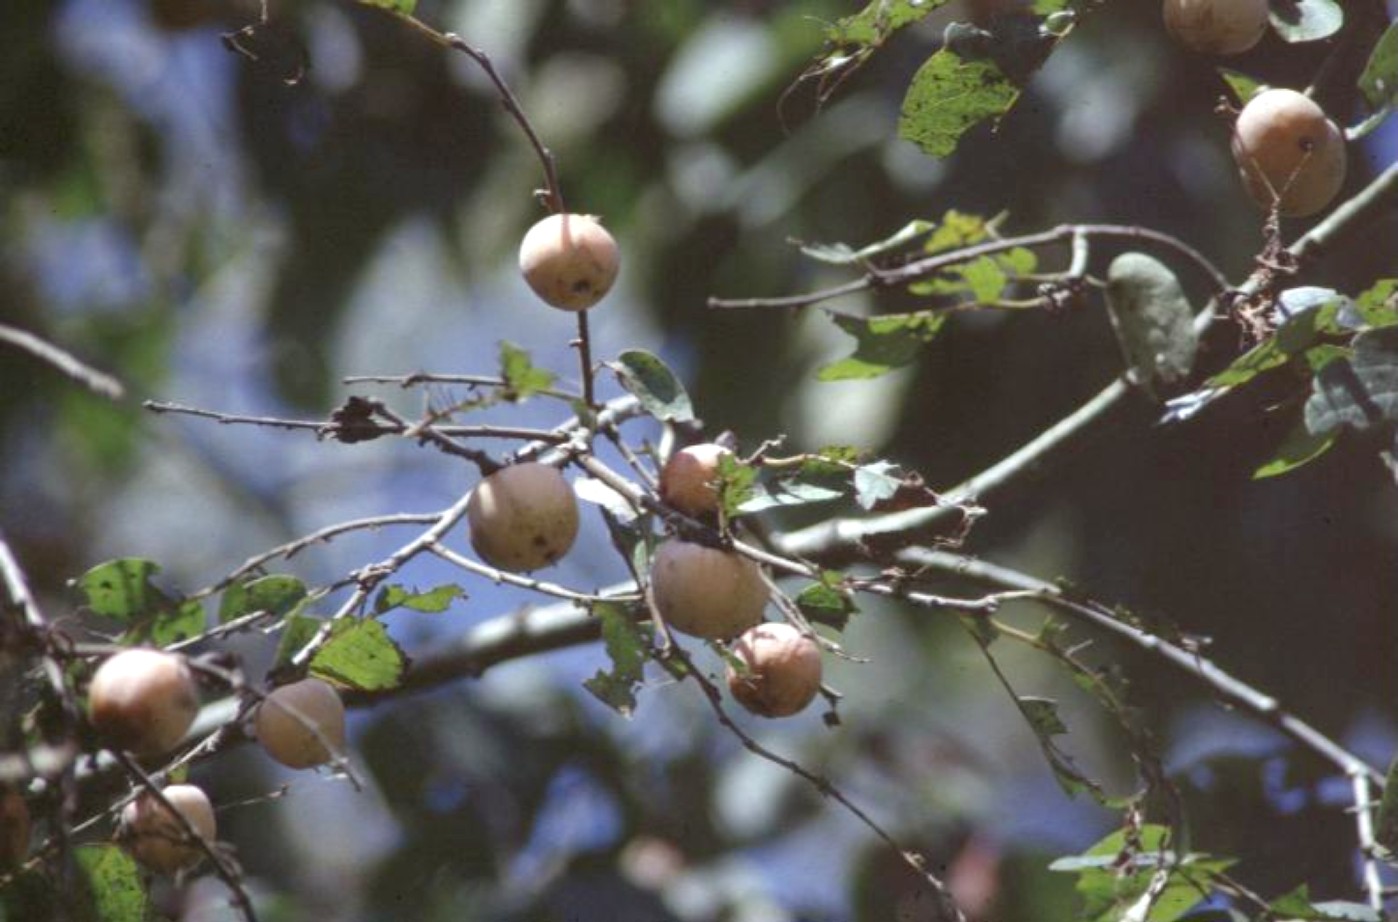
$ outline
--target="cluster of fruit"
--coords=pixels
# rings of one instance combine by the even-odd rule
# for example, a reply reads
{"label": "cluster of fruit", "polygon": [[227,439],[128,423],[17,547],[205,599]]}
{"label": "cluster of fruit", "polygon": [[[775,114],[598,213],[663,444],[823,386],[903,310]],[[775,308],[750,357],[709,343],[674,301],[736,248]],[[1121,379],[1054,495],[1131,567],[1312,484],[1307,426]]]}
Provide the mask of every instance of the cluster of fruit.
{"label": "cluster of fruit", "polygon": [[[1344,182],[1347,164],[1345,136],[1311,98],[1290,89],[1265,89],[1247,100],[1234,128],[1231,149],[1247,191],[1258,204],[1288,216],[1306,216],[1322,210],[1335,198]],[[1231,55],[1248,51],[1260,41],[1269,24],[1268,0],[1164,0],[1163,15],[1167,29],[1185,46],[1204,54]]]}
{"label": "cluster of fruit", "polygon": [[[140,758],[158,757],[172,751],[187,735],[200,709],[198,682],[188,660],[180,654],[135,647],[105,659],[93,674],[88,690],[88,720],[105,745]],[[311,677],[276,688],[261,698],[252,713],[253,735],[270,757],[288,767],[302,769],[330,763],[342,757],[345,741],[345,710],[337,691],[324,681]],[[202,789],[190,783],[163,786],[158,795],[144,790],[122,810],[119,839],[137,861],[154,872],[171,873],[196,865],[216,840],[216,825],[212,804]]]}

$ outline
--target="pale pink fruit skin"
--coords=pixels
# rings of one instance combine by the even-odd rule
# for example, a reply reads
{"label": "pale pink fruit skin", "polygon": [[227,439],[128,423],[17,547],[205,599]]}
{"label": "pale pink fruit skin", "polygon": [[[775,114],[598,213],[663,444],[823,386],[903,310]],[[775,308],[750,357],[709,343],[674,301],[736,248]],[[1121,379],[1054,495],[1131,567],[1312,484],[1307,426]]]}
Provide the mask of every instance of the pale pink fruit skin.
{"label": "pale pink fruit skin", "polygon": [[660,497],[670,506],[690,516],[698,516],[714,513],[718,507],[719,496],[715,483],[718,477],[720,458],[733,455],[726,447],[713,443],[703,443],[684,448],[671,456],[662,470],[659,481]]}
{"label": "pale pink fruit skin", "polygon": [[562,310],[575,312],[590,309],[612,288],[620,266],[619,250],[614,239],[593,216],[574,214],[555,214],[540,220],[527,232],[521,244],[519,258],[520,270],[532,290],[549,305]]}
{"label": "pale pink fruit skin", "polygon": [[735,636],[761,620],[769,593],[758,566],[752,561],[735,553],[711,548],[678,539],[668,539],[656,552],[652,561],[651,578],[654,603],[668,626],[683,633],[706,639],[725,639]]}
{"label": "pale pink fruit skin", "polygon": [[[205,854],[198,844],[190,839],[183,826],[153,794],[144,791],[122,810],[121,819],[124,838],[123,845],[136,861],[154,872],[167,874],[195,866]],[[190,824],[209,845],[216,841],[216,821],[213,808],[206,794],[197,785],[177,784],[164,787],[161,792],[174,808],[188,820]]]}
{"label": "pale pink fruit skin", "polygon": [[1262,207],[1271,208],[1276,191],[1279,211],[1286,216],[1306,216],[1322,210],[1333,200],[1343,184],[1347,168],[1347,151],[1342,133],[1317,104],[1300,93],[1287,89],[1268,89],[1254,96],[1243,109],[1236,122],[1231,143],[1234,158],[1251,197]]}
{"label": "pale pink fruit skin", "polygon": [[187,733],[199,710],[198,690],[193,674],[183,656],[150,649],[129,649],[110,657],[97,668],[89,687],[90,723],[110,745],[142,757],[160,755],[172,750]]}
{"label": "pale pink fruit skin", "polygon": [[467,515],[472,545],[480,557],[493,566],[514,572],[529,572],[556,562],[570,550],[577,536],[580,518],[576,496],[564,476],[555,468],[534,461],[507,466],[484,478],[474,489],[468,502]]}
{"label": "pale pink fruit skin", "polygon": [[1164,0],[1163,18],[1168,31],[1185,46],[1202,54],[1221,55],[1239,54],[1253,48],[1262,39],[1268,25],[1268,0]]}
{"label": "pale pink fruit skin", "polygon": [[819,692],[822,678],[822,661],[819,643],[787,622],[768,622],[753,627],[742,633],[731,652],[748,667],[746,673],[740,673],[730,665],[727,671],[727,684],[735,700],[752,713],[771,718],[791,716],[806,708]]}
{"label": "pale pink fruit skin", "polygon": [[254,732],[259,743],[272,759],[290,768],[303,769],[324,764],[343,754],[345,749],[345,708],[337,692],[327,682],[311,677],[275,689],[258,705],[254,721]]}

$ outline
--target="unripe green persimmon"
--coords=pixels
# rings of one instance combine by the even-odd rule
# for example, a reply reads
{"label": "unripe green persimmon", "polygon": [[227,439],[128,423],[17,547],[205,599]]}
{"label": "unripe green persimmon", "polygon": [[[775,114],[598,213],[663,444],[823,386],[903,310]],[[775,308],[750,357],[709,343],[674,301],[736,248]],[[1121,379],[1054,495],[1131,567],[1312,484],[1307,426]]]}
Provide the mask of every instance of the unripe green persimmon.
{"label": "unripe green persimmon", "polygon": [[[166,874],[195,866],[206,853],[188,834],[185,828],[161,801],[148,791],[144,791],[124,808],[121,815],[121,842],[136,861],[154,872]],[[160,790],[165,798],[209,846],[216,841],[216,823],[214,811],[208,797],[199,787],[188,784],[174,784]]]}
{"label": "unripe green persimmon", "polygon": [[716,482],[718,478],[721,458],[733,455],[728,449],[715,443],[703,443],[684,448],[671,455],[661,472],[659,480],[659,494],[668,505],[690,516],[698,516],[712,513],[717,510],[719,498]]}
{"label": "unripe green persimmon", "polygon": [[654,554],[651,571],[652,589],[655,605],[669,627],[687,634],[708,639],[728,639],[761,621],[769,591],[759,568],[753,561],[738,554],[676,539],[669,539]]}
{"label": "unripe green persimmon", "polygon": [[501,569],[518,572],[531,571],[556,562],[571,548],[579,529],[579,512],[576,497],[569,483],[557,469],[537,462],[527,462],[507,466],[482,479],[472,492],[466,512],[473,547],[484,561]]}
{"label": "unripe green persimmon", "polygon": [[1270,208],[1275,202],[1282,215],[1303,216],[1320,211],[1332,201],[1344,182],[1347,165],[1346,149],[1343,134],[1317,104],[1302,94],[1288,89],[1269,89],[1257,94],[1246,105],[1237,119],[1231,145],[1234,158],[1251,197],[1264,208]]}
{"label": "unripe green persimmon", "polygon": [[337,692],[327,682],[311,677],[275,689],[258,705],[254,722],[254,732],[259,743],[272,759],[291,768],[302,769],[324,764],[343,754],[345,746],[345,708]]}
{"label": "unripe green persimmon", "polygon": [[822,662],[819,644],[814,639],[787,622],[768,622],[752,627],[742,634],[732,648],[732,653],[746,667],[742,672],[728,666],[727,683],[734,698],[747,710],[764,717],[781,717],[793,715],[807,707],[819,691],[822,675]]}
{"label": "unripe green persimmon", "polygon": [[1168,31],[1184,45],[1197,52],[1214,55],[1228,55],[1239,54],[1254,47],[1263,36],[1268,24],[1268,0],[1164,0],[1163,18]]}
{"label": "unripe green persimmon", "polygon": [[567,311],[584,311],[597,303],[612,287],[619,269],[620,258],[617,243],[593,215],[555,214],[540,220],[527,232],[521,244],[519,259],[521,272],[532,290],[549,305]]}
{"label": "unripe green persimmon", "polygon": [[184,656],[151,649],[129,649],[108,658],[96,669],[89,687],[89,718],[93,727],[109,745],[143,757],[163,754],[174,748],[188,731],[199,709],[198,689],[194,677]]}

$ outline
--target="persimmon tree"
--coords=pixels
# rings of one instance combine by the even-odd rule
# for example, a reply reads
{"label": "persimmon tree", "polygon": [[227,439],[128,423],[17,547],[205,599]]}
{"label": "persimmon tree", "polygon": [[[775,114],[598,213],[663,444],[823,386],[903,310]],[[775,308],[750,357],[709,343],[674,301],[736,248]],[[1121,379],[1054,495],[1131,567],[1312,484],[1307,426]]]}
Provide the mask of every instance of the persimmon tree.
{"label": "persimmon tree", "polygon": [[[886,864],[871,879],[896,897],[851,898],[851,914],[912,919],[1045,918],[999,889],[974,836],[933,854],[927,830],[959,816],[933,795],[905,803],[861,774],[848,751],[896,750],[900,723],[849,715],[836,673],[876,700],[892,675],[851,629],[866,619],[912,617],[945,625],[938,641],[979,657],[975,694],[1000,702],[1043,757],[1039,773],[1058,784],[1021,811],[1070,798],[1093,804],[1108,828],[1043,862],[1077,897],[1073,917],[1109,920],[1388,919],[1398,838],[1398,783],[1321,721],[1247,676],[1249,650],[1218,643],[1072,573],[1030,572],[982,534],[1024,485],[1072,468],[1098,439],[1190,441],[1211,416],[1240,405],[1280,433],[1247,467],[1260,483],[1322,468],[1337,445],[1398,482],[1398,244],[1388,235],[1398,203],[1398,163],[1361,163],[1358,151],[1398,101],[1398,31],[1380,4],[1174,2],[1149,20],[1211,84],[1217,107],[1187,117],[1220,128],[1251,211],[1251,264],[1228,272],[1200,246],[1169,229],[1098,219],[1038,226],[1012,212],[986,218],[959,206],[894,214],[872,238],[796,245],[802,261],[775,292],[709,291],[701,323],[741,325],[808,313],[854,340],[852,351],[816,370],[818,380],[870,385],[913,368],[958,324],[1100,315],[1116,342],[1097,341],[1113,374],[1085,403],[1059,399],[1050,423],[1013,419],[1013,444],[941,488],[910,459],[857,444],[798,444],[781,431],[724,431],[657,352],[597,331],[630,264],[652,250],[617,230],[585,182],[575,182],[486,46],[441,28],[410,0],[365,0],[354,7],[366,32],[466,63],[487,81],[491,120],[516,134],[510,157],[542,175],[516,189],[536,209],[519,246],[515,312],[533,312],[575,352],[575,364],[551,368],[521,346],[499,341],[494,368],[358,369],[316,413],[248,414],[171,394],[142,401],[142,430],[189,422],[342,454],[384,444],[462,477],[460,493],[442,508],[325,519],[310,532],[230,560],[206,586],[174,589],[157,562],[134,553],[74,569],[65,594],[38,594],[19,546],[0,534],[7,746],[0,764],[0,918],[143,919],[199,909],[185,897],[212,879],[227,913],[249,920],[283,914],[246,860],[256,845],[214,812],[282,808],[303,786],[210,797],[196,782],[256,749],[283,766],[385,798],[407,817],[407,842],[375,880],[405,879],[441,858],[439,840],[413,838],[438,809],[427,788],[448,785],[457,764],[449,735],[426,737],[416,724],[487,669],[580,646],[596,665],[575,695],[541,701],[514,725],[484,709],[474,719],[512,738],[496,783],[523,785],[535,836],[560,765],[589,763],[605,778],[629,828],[604,859],[638,901],[624,910],[585,886],[587,867],[532,870],[539,882],[481,902],[412,902],[409,913],[452,910],[471,918],[717,918],[744,911],[742,895],[710,882],[711,899],[686,902],[679,881],[685,855],[735,848],[692,801],[687,817],[650,801],[645,773],[572,711],[584,697],[634,725],[668,719],[647,702],[687,697],[694,725],[797,784],[771,812],[831,813],[856,824]],[[925,46],[929,55],[902,83],[896,133],[929,158],[952,158],[969,143],[1004,145],[1041,68],[1113,4],[1066,0],[964,4],[880,0],[823,27],[824,50],[770,95],[772,118],[820,123],[884,57]],[[1314,893],[1304,868],[1255,874],[1267,844],[1218,832],[1227,819],[1200,810],[1139,687],[1162,673],[1285,740],[1306,771],[1341,786],[1318,809],[1349,830],[1337,862],[1353,869],[1342,893]],[[238,16],[221,41],[239,67],[272,70],[289,91],[315,69],[315,48],[294,40],[299,15],[271,1]],[[120,400],[126,386],[49,339],[6,323],[0,333],[12,351],[105,399]],[[490,894],[525,846],[496,819],[476,823],[472,872]],[[1310,84],[1278,88],[1210,55],[1250,53],[1259,43],[1310,67]],[[1391,272],[1317,285],[1310,274],[1368,239]],[[1081,757],[1071,726],[1090,702],[1116,767],[1106,780]],[[388,550],[327,567],[306,563],[359,538],[392,535]],[[413,622],[451,615],[470,624],[407,652]],[[971,783],[978,770],[927,754],[929,785]],[[768,728],[807,713],[801,732],[844,743],[834,756]],[[402,700],[398,717],[346,733],[345,716]],[[560,578],[559,562],[582,552],[607,563]],[[477,594],[512,598],[509,610],[481,612]],[[918,772],[889,769],[907,754],[873,761],[897,783]],[[1016,367],[992,357],[993,373],[1014,386]],[[758,245],[787,248],[776,226]],[[1044,694],[1044,663],[1063,684]],[[365,917],[395,912],[388,897]]]}

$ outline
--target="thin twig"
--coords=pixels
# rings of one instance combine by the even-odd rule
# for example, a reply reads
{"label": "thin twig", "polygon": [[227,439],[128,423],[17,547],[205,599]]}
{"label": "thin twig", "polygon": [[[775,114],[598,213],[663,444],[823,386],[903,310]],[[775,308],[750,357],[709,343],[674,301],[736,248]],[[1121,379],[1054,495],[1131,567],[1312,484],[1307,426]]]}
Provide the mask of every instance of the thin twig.
{"label": "thin twig", "polygon": [[712,309],[802,308],[865,290],[894,288],[925,279],[948,267],[986,256],[1018,248],[1032,248],[1064,243],[1090,237],[1150,242],[1174,251],[1198,267],[1211,281],[1217,294],[1228,289],[1228,281],[1213,264],[1193,247],[1171,235],[1145,228],[1119,225],[1062,225],[1046,231],[1010,238],[1000,238],[946,252],[939,253],[890,269],[869,270],[861,278],[806,294],[771,298],[726,299],[710,298],[707,305]]}
{"label": "thin twig", "polygon": [[438,542],[434,541],[426,545],[426,550],[443,560],[463,570],[496,582],[517,586],[545,595],[584,604],[606,601],[603,597],[574,590],[556,583],[539,580],[486,565],[456,552]]}
{"label": "thin twig", "polygon": [[1029,591],[1040,601],[1078,620],[1126,641],[1182,670],[1208,687],[1221,697],[1297,742],[1303,747],[1346,774],[1359,774],[1378,784],[1382,784],[1383,775],[1359,757],[1282,707],[1276,699],[1247,684],[1221,668],[1195,650],[1189,650],[1124,622],[1102,604],[1071,598],[1059,587],[1009,568],[971,557],[921,548],[909,548],[899,553],[899,561],[926,571],[935,571],[998,588]]}
{"label": "thin twig", "polygon": [[1370,907],[1382,915],[1384,908],[1383,884],[1378,865],[1378,846],[1375,838],[1374,815],[1377,805],[1373,800],[1370,779],[1362,773],[1352,768],[1349,772],[1355,802],[1354,807],[1357,836],[1362,863],[1361,877]]}
{"label": "thin twig", "polygon": [[84,363],[66,351],[29,332],[4,324],[0,324],[0,341],[8,343],[53,367],[71,379],[83,385],[94,393],[108,399],[117,400],[125,396],[125,388],[119,380]]}

